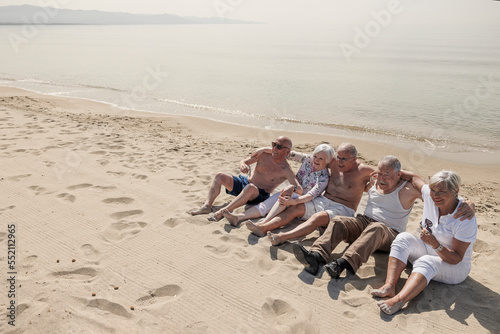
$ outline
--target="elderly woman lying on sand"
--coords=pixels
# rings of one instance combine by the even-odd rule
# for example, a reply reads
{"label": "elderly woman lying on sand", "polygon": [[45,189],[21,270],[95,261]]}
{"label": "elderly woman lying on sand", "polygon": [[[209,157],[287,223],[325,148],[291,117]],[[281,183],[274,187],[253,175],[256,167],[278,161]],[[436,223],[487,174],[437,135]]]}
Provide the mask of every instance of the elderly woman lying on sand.
{"label": "elderly woman lying on sand", "polygon": [[[409,301],[418,295],[428,284],[432,280],[449,284],[458,284],[465,280],[471,269],[472,248],[477,236],[477,224],[475,216],[465,220],[452,218],[463,199],[458,196],[460,177],[452,171],[442,171],[431,177],[428,185],[420,178],[415,175],[410,175],[413,185],[421,190],[424,203],[422,222],[422,230],[418,238],[406,232],[399,234],[391,245],[386,281],[382,287],[371,292],[374,297],[389,297],[389,299],[378,302],[378,305],[383,312],[390,315],[396,313]],[[408,261],[413,262],[413,270],[401,291],[396,295],[396,286],[402,272],[406,267]]]}
{"label": "elderly woman lying on sand", "polygon": [[[242,213],[233,214],[226,210],[223,215],[234,227],[242,220],[261,217],[266,217],[255,224],[249,220],[246,221],[246,226],[255,234],[262,237],[266,235],[260,230],[259,225],[264,224],[291,205],[295,205],[308,202],[322,194],[328,184],[329,178],[327,167],[334,157],[335,153],[334,149],[330,145],[322,144],[315,148],[312,154],[308,155],[293,151],[286,158],[302,163],[296,175],[296,177],[303,189],[303,195],[299,195],[293,192],[293,186],[287,186],[280,192],[273,195],[266,200],[248,209]],[[258,150],[255,154],[267,153],[272,149],[268,148],[263,148]]]}

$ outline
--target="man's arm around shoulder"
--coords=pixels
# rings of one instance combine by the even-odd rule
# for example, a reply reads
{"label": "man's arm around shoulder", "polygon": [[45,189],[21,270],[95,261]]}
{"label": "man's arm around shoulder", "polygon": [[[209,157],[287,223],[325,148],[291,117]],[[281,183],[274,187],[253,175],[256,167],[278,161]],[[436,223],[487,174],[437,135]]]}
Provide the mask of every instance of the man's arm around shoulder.
{"label": "man's arm around shoulder", "polygon": [[422,187],[426,184],[424,180],[414,173],[409,171],[402,170],[400,178],[404,180],[409,181],[417,190],[421,192]]}
{"label": "man's arm around shoulder", "polygon": [[358,167],[361,173],[362,173],[363,181],[365,181],[365,185],[364,192],[366,192],[372,187],[374,182],[374,178],[371,176],[377,171],[372,167],[363,163],[360,163],[359,167]]}
{"label": "man's arm around shoulder", "polygon": [[244,173],[249,173],[250,169],[249,165],[250,165],[255,163],[265,155],[269,153],[266,152],[266,148],[261,148],[251,154],[250,157],[241,160],[239,166],[241,172]]}

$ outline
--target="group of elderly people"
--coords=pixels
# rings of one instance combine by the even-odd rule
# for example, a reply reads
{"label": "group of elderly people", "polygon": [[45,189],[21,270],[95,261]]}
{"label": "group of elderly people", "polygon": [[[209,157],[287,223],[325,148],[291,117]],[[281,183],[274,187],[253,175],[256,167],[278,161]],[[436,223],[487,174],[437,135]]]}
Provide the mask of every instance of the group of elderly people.
{"label": "group of elderly people", "polygon": [[[382,299],[377,304],[384,313],[391,315],[403,308],[406,303],[418,295],[432,280],[449,284],[456,284],[465,280],[471,269],[472,248],[477,236],[477,225],[472,202],[466,202],[458,195],[461,181],[455,172],[442,170],[431,177],[428,183],[413,173],[401,170],[401,164],[395,156],[387,156],[380,160],[376,169],[358,161],[356,148],[350,142],[339,145],[336,154],[332,147],[322,143],[309,156],[292,150],[292,141],[286,137],[278,137],[269,148],[262,148],[240,162],[240,171],[248,176],[219,173],[215,176],[205,202],[199,209],[191,211],[192,215],[209,214],[209,220],[219,220],[224,217],[234,226],[245,220],[245,224],[252,233],[260,237],[268,236],[274,246],[289,240],[304,236],[318,229],[321,235],[308,250],[297,242],[292,246],[295,257],[303,264],[307,272],[316,275],[321,266],[334,279],[339,278],[345,270],[348,276],[354,274],[375,250],[389,251],[389,258],[385,285],[370,292],[375,297]],[[421,225],[422,229],[418,237],[405,232],[413,205],[417,199],[423,200],[424,205]],[[223,185],[227,193],[237,196],[226,206],[212,213],[212,206]],[[397,283],[408,262],[413,263],[413,269],[400,292],[396,291]],[[339,259],[333,259],[333,251],[342,240],[350,245]],[[364,191],[369,195],[364,213],[354,216]],[[272,232],[288,224],[296,217],[302,222],[294,228],[280,233]],[[286,159],[302,162],[298,171],[295,175]],[[233,210],[246,204],[255,205],[242,212],[233,214]],[[285,180],[290,184],[274,195],[270,194]],[[255,222],[248,219],[262,217],[261,221]],[[253,172],[250,166],[256,163]]]}

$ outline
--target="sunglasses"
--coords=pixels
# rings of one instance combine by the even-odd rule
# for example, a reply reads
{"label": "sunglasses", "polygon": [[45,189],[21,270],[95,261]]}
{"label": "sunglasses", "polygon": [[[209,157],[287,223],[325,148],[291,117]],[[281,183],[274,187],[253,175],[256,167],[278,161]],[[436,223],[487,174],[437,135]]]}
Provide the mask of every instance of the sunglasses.
{"label": "sunglasses", "polygon": [[337,156],[336,156],[336,159],[340,161],[341,162],[346,162],[354,158],[355,157],[345,158]]}
{"label": "sunglasses", "polygon": [[272,147],[278,149],[278,150],[282,150],[283,148],[288,149],[289,149],[289,148],[275,142],[272,142]]}
{"label": "sunglasses", "polygon": [[424,224],[424,228],[426,228],[432,235],[432,231],[431,228],[433,225],[432,221],[430,221],[430,220],[426,218]]}

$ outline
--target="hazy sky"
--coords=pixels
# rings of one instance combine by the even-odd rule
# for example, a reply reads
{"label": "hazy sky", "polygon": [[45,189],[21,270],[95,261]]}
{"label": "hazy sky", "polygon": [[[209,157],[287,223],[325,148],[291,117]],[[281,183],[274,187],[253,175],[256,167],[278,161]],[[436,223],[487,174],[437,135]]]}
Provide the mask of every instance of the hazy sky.
{"label": "hazy sky", "polygon": [[500,24],[500,1],[486,0],[24,0],[1,0],[0,6],[26,4],[57,7],[71,9],[91,9],[107,11],[117,11],[154,14],[167,13],[185,16],[199,16],[204,17],[223,16],[227,18],[272,23],[293,23],[298,22],[313,23],[363,23],[371,18],[370,13],[387,8],[391,3],[401,9],[397,16],[398,23],[450,23],[473,24],[481,23],[492,24]]}

